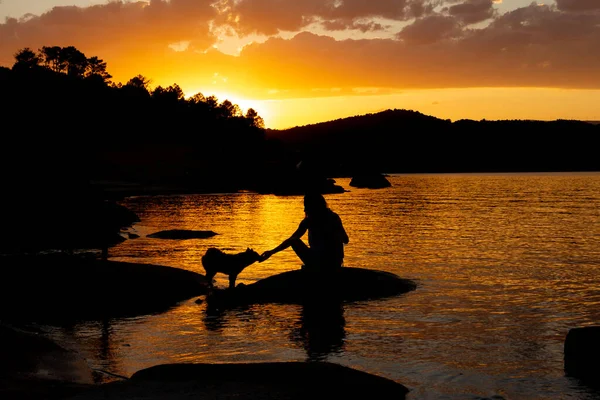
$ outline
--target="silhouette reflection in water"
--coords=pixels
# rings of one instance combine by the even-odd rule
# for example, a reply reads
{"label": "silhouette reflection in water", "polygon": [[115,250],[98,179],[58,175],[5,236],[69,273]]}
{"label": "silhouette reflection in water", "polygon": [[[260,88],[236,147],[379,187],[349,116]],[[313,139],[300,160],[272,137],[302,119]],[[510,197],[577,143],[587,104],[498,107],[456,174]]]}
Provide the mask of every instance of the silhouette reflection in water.
{"label": "silhouette reflection in water", "polygon": [[225,321],[225,317],[230,311],[234,311],[234,314],[239,318],[245,318],[252,314],[252,310],[250,304],[243,304],[229,305],[221,303],[213,303],[209,301],[205,301],[206,306],[203,321],[207,331],[222,332],[227,325]]}
{"label": "silhouette reflection in water", "polygon": [[107,318],[94,322],[93,328],[99,335],[93,335],[89,337],[90,343],[90,349],[93,349],[93,358],[96,360],[97,366],[92,368],[95,383],[102,383],[109,382],[121,376],[114,373],[120,369],[120,367],[115,349],[116,342],[114,342],[112,321]]}
{"label": "silhouette reflection in water", "polygon": [[[346,334],[345,329],[344,306],[341,300],[322,297],[314,301],[306,301],[299,305],[300,309],[299,317],[296,322],[291,325],[290,339],[303,347],[307,354],[307,361],[318,361],[326,359],[330,354],[342,352],[344,346]],[[232,311],[237,317],[256,313],[254,309],[247,305],[237,305],[227,306],[221,303],[217,305],[207,302],[203,318],[203,322],[207,330],[215,332],[222,332],[227,326],[226,317],[231,315]]]}
{"label": "silhouette reflection in water", "polygon": [[320,302],[305,302],[302,306],[300,318],[296,327],[292,330],[291,338],[293,341],[301,343],[307,354],[307,361],[318,361],[326,359],[332,353],[340,353],[343,349],[346,335],[345,328],[344,308],[341,301],[331,300]]}
{"label": "silhouette reflection in water", "polygon": [[207,304],[205,313],[203,318],[203,322],[205,326],[208,331],[222,332],[225,325],[223,319],[226,310],[215,307],[211,307],[211,306]]}

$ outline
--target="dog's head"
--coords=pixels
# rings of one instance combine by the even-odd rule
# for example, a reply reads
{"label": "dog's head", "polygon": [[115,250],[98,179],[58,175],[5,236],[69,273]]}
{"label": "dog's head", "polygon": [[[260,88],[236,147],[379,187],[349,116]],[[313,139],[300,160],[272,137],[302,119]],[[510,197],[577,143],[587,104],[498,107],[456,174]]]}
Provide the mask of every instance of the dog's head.
{"label": "dog's head", "polygon": [[253,261],[251,262],[256,262],[260,260],[260,254],[254,250],[248,247],[244,253],[248,259],[249,260]]}

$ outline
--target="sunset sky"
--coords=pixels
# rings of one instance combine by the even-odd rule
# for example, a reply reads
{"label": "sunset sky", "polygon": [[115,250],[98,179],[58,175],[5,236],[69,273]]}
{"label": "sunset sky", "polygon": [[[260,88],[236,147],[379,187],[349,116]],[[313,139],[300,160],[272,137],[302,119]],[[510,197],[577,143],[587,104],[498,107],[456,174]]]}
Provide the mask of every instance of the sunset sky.
{"label": "sunset sky", "polygon": [[124,83],[139,73],[150,79],[152,86],[179,84],[186,94],[216,95],[220,101],[228,99],[245,110],[250,107],[257,110],[269,128],[285,128],[393,108],[408,109],[446,119],[567,119],[600,120],[600,0],[550,0],[544,3],[525,0],[161,0],[135,1],[64,0],[0,0],[0,66],[12,67],[14,53],[26,46],[36,50],[44,46],[75,46],[89,57],[97,56],[107,62],[114,81]]}

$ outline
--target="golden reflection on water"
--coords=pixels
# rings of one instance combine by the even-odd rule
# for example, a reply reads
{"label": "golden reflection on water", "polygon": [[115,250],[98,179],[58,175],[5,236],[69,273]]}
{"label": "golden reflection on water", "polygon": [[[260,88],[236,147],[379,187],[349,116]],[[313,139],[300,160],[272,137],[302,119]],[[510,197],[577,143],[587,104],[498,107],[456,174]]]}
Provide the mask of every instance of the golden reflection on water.
{"label": "golden reflection on water", "polygon": [[[80,337],[95,363],[126,374],[157,363],[185,361],[206,362],[312,360],[326,359],[394,379],[415,389],[416,396],[439,392],[457,398],[474,395],[537,399],[583,397],[582,389],[573,388],[562,372],[562,344],[569,327],[597,324],[600,317],[600,174],[502,174],[494,175],[435,175],[391,176],[392,188],[373,190],[350,188],[348,179],[336,180],[351,192],[325,196],[333,210],[339,213],[350,236],[345,265],[388,271],[419,282],[416,291],[389,299],[347,304],[319,313],[301,306],[268,304],[210,314],[204,303],[196,304],[194,298],[162,314],[110,322],[110,335],[94,324],[76,327],[70,334]],[[203,273],[199,260],[209,246],[236,253],[250,247],[260,252],[273,248],[294,231],[303,216],[302,197],[262,195],[245,193],[128,199],[124,203],[142,218],[133,230],[141,236],[110,249],[111,259],[173,266]],[[247,284],[282,271],[299,268],[300,264],[292,250],[285,250],[263,263],[252,264],[237,279]],[[166,229],[213,230],[219,235],[206,239],[177,241],[146,238],[147,234]],[[225,276],[217,275],[217,285],[227,285]]]}

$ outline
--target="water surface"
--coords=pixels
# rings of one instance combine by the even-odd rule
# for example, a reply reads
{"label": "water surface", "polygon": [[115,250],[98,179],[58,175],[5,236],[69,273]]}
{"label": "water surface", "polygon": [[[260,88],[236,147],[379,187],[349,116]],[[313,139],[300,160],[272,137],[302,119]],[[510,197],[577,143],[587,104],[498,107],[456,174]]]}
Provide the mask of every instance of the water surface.
{"label": "water surface", "polygon": [[[600,173],[570,173],[566,174],[528,174],[390,175],[391,188],[372,190],[351,188],[348,179],[335,180],[350,191],[326,196],[331,208],[340,214],[351,239],[346,248],[345,265],[387,271],[418,282],[416,291],[392,298],[350,303],[324,310],[306,309],[298,305],[257,305],[213,315],[193,298],[161,314],[77,325],[69,328],[47,328],[58,341],[83,353],[93,367],[128,376],[139,369],[167,362],[244,362],[326,360],[390,378],[411,388],[411,399],[503,398],[508,399],[592,399],[600,396],[563,373],[563,343],[569,328],[600,323]],[[242,193],[232,194],[165,196],[128,198],[123,203],[142,218],[131,230],[141,236],[109,250],[113,260],[167,265],[204,273],[199,260],[209,246],[232,252],[253,248],[260,252],[274,247],[295,230],[303,215],[302,197]],[[245,270],[237,279],[247,284],[282,271],[300,268],[291,248]],[[219,234],[209,239],[179,240],[151,239],[145,235],[165,229],[213,230]],[[226,276],[217,275],[217,286],[227,286]]]}

